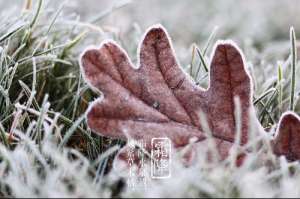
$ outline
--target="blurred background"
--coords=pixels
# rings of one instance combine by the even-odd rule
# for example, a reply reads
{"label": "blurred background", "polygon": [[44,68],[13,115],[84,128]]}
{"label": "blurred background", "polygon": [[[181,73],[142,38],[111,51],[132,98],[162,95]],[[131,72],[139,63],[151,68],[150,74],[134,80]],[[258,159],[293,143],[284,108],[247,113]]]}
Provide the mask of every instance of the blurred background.
{"label": "blurred background", "polygon": [[[64,4],[62,15],[68,13],[70,18],[74,17],[79,18],[83,22],[91,22],[104,28],[112,28],[123,37],[130,37],[128,34],[131,30],[139,28],[142,32],[151,25],[157,23],[161,23],[167,28],[176,44],[180,45],[187,46],[193,42],[200,43],[208,38],[209,34],[213,31],[214,27],[218,27],[218,39],[232,39],[239,42],[249,39],[256,43],[263,42],[267,43],[272,40],[281,41],[289,38],[289,27],[294,25],[296,32],[300,27],[300,18],[296,16],[300,11],[300,1],[294,0],[252,0],[251,2],[244,0],[188,0],[184,1],[176,0],[86,0],[71,0],[67,1],[55,0],[51,0],[45,5],[54,9]],[[23,6],[24,0],[11,0],[13,1],[0,0],[0,4],[1,12],[5,12],[9,8],[15,7],[17,9]]]}

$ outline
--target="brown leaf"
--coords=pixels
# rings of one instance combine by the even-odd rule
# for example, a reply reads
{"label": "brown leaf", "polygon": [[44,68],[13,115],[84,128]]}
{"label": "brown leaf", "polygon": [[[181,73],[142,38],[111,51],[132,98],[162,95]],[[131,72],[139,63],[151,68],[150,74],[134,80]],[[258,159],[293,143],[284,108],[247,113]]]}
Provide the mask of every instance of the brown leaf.
{"label": "brown leaf", "polygon": [[199,113],[204,112],[222,157],[226,156],[235,136],[234,97],[239,97],[242,111],[241,144],[247,143],[249,109],[253,107],[250,98],[252,100],[251,81],[244,65],[243,56],[237,47],[230,41],[220,41],[215,47],[210,66],[210,87],[206,90],[197,86],[178,64],[168,35],[162,26],[154,26],[147,31],[139,49],[139,59],[138,68],[134,67],[124,50],[112,41],[106,41],[98,48],[91,48],[85,51],[81,58],[81,66],[86,81],[95,89],[103,91],[104,97],[91,104],[87,116],[87,121],[90,128],[101,135],[116,138],[126,139],[126,134],[135,139],[143,139],[146,143],[150,143],[153,137],[167,137],[171,139],[175,147],[181,147],[189,143],[190,138],[195,137],[200,141],[204,140],[205,136],[202,132]]}
{"label": "brown leaf", "polygon": [[300,118],[295,114],[291,112],[287,112],[282,116],[280,120],[278,129],[277,130],[276,137],[273,143],[273,149],[275,154],[278,155],[282,155],[286,156],[287,159],[291,161],[298,160],[300,159]]}

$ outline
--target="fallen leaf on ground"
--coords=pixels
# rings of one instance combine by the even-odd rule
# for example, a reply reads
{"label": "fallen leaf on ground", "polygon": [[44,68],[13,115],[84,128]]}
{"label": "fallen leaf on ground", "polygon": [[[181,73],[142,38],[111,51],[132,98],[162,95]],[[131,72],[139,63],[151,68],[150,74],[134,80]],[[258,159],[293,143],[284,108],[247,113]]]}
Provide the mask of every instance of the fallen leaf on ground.
{"label": "fallen leaf on ground", "polygon": [[287,159],[291,161],[300,160],[300,118],[296,114],[291,112],[286,112],[281,118],[278,127],[277,131],[276,136],[273,142],[273,149],[275,154],[279,156],[284,155]]}
{"label": "fallen leaf on ground", "polygon": [[87,121],[90,128],[101,135],[113,138],[127,139],[128,137],[138,140],[143,139],[147,144],[145,149],[150,150],[151,139],[157,137],[168,137],[172,142],[175,148],[186,146],[191,138],[196,138],[199,143],[206,139],[200,120],[200,112],[204,113],[222,158],[226,157],[235,138],[236,128],[234,112],[235,108],[234,101],[235,96],[239,98],[241,111],[241,144],[246,144],[248,137],[249,111],[252,107],[252,86],[250,78],[245,68],[243,55],[234,43],[230,41],[221,41],[217,43],[214,49],[210,66],[210,86],[206,90],[196,85],[178,64],[169,38],[163,27],[159,25],[150,28],[146,33],[138,50],[139,62],[137,68],[132,64],[125,51],[113,41],[104,41],[99,48],[89,48],[82,54],[80,62],[85,79],[91,87],[102,92],[104,96],[91,104],[87,114]]}

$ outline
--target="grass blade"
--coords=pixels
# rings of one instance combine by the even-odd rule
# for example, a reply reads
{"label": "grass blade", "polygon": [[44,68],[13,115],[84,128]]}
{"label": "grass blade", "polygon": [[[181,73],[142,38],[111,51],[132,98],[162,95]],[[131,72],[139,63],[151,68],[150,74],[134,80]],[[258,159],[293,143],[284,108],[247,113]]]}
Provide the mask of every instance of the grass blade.
{"label": "grass blade", "polygon": [[283,95],[282,80],[283,77],[281,76],[283,75],[282,73],[282,69],[281,64],[278,64],[278,71],[277,69],[278,80],[277,85],[278,83],[278,96],[279,110],[281,115],[282,111],[282,104]]}
{"label": "grass blade", "polygon": [[33,28],[36,23],[41,11],[43,0],[38,0],[38,5],[37,10],[32,21],[30,25],[30,28]]}
{"label": "grass blade", "polygon": [[291,50],[291,55],[292,59],[291,64],[291,81],[290,100],[290,104],[289,109],[292,111],[294,111],[294,106],[295,90],[296,84],[295,86],[296,80],[296,69],[297,57],[296,40],[295,32],[293,27],[291,27],[290,32]]}
{"label": "grass blade", "polygon": [[83,115],[77,119],[74,123],[68,130],[65,135],[62,141],[59,146],[60,149],[61,147],[61,150],[68,141],[75,131],[80,124],[84,121],[85,117],[85,115]]}

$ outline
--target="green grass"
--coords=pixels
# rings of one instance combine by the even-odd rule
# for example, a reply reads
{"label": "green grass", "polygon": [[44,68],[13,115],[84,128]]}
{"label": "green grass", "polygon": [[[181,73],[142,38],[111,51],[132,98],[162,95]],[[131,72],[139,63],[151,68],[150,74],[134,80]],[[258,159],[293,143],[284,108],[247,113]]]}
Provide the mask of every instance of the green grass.
{"label": "green grass", "polygon": [[[15,105],[17,103],[24,105],[27,109],[31,108],[37,111],[40,115],[47,114],[54,116],[58,111],[60,115],[57,120],[64,126],[63,131],[70,127],[73,131],[68,131],[68,135],[73,133],[81,139],[96,145],[99,139],[92,137],[82,119],[78,122],[76,127],[72,126],[73,122],[84,114],[88,102],[92,100],[94,96],[83,82],[79,70],[77,59],[78,54],[73,51],[85,35],[85,28],[81,29],[73,26],[66,26],[63,30],[62,27],[55,24],[61,9],[53,13],[48,13],[42,9],[43,1],[38,1],[38,5],[30,10],[25,11],[14,20],[2,22],[2,24],[8,23],[0,31],[2,36],[1,45],[3,49],[1,55],[1,82],[0,87],[3,94],[0,97],[1,124],[8,130],[14,118],[13,114],[16,110]],[[43,134],[42,126],[43,118],[23,110],[23,114],[19,117],[18,128],[25,130],[33,120],[37,121],[36,134]],[[18,21],[24,21],[21,27],[11,29]],[[51,104],[48,108],[44,109],[45,104]],[[99,146],[93,146],[94,150],[99,148]],[[51,17],[52,21],[44,20]],[[82,150],[88,151],[88,147]],[[69,141],[64,138],[64,142]],[[90,156],[91,159],[96,157]]]}
{"label": "green grass", "polygon": [[291,86],[290,103],[290,110],[293,111],[294,111],[294,105],[295,107],[294,101],[295,95],[296,77],[296,71],[297,55],[296,38],[294,28],[292,27],[290,31],[291,49],[291,59],[292,57],[291,66],[292,70],[291,71]]}

